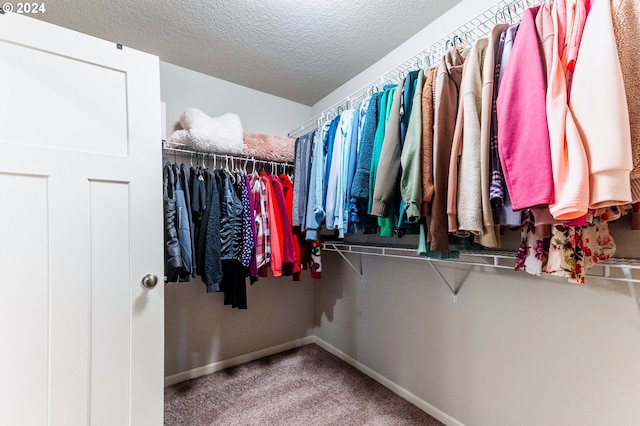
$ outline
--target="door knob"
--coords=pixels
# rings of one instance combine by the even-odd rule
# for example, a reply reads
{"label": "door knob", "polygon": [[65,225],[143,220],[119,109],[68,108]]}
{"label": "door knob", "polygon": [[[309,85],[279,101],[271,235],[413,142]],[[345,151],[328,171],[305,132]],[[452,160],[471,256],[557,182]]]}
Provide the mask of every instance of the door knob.
{"label": "door knob", "polygon": [[147,288],[151,288],[155,287],[158,281],[158,279],[156,275],[149,273],[144,276],[141,281],[143,286]]}

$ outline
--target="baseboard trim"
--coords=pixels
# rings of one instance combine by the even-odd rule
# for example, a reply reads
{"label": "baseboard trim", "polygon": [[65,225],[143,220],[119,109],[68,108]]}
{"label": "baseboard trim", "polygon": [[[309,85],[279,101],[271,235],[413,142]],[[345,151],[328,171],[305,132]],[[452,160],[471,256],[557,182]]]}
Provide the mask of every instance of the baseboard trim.
{"label": "baseboard trim", "polygon": [[360,371],[378,382],[398,395],[421,409],[436,419],[449,426],[465,426],[464,424],[435,407],[406,389],[378,373],[340,350],[327,342],[316,336],[312,336],[314,343],[351,365]]}
{"label": "baseboard trim", "polygon": [[288,342],[230,358],[206,365],[178,373],[165,377],[164,381],[165,387],[212,373],[231,367],[259,359],[260,358],[272,355],[312,343],[315,343],[315,336],[308,336],[303,338],[298,339]]}

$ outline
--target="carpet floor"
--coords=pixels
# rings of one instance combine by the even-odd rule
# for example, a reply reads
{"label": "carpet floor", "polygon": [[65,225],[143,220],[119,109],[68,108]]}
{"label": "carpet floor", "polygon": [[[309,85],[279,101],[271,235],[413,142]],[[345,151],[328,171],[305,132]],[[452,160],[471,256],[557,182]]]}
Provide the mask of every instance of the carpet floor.
{"label": "carpet floor", "polygon": [[390,425],[443,425],[440,422],[343,361],[313,343],[301,347],[181,383],[165,388],[165,425],[201,426],[206,425],[351,425],[383,426]]}

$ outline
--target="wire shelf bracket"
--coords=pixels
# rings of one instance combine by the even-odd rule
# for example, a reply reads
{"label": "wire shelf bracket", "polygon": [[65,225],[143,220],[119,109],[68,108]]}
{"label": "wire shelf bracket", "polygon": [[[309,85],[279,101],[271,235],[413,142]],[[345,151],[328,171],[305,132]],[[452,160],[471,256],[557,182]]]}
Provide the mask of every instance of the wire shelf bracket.
{"label": "wire shelf bracket", "polygon": [[[333,251],[339,254],[341,257],[354,272],[359,276],[361,281],[364,281],[364,275],[362,269],[362,267],[358,268],[346,257],[342,250],[338,248],[336,244],[325,244],[324,250]],[[350,251],[351,245],[348,251]]]}
{"label": "wire shelf bracket", "polygon": [[431,259],[428,258],[426,259],[428,263],[436,273],[444,284],[445,284],[452,294],[453,296],[453,301],[456,302],[458,301],[458,294],[461,288],[464,283],[464,281],[457,287],[453,287],[439,270],[431,260]]}
{"label": "wire shelf bracket", "polygon": [[628,281],[627,282],[629,289],[630,295],[635,302],[638,312],[640,317],[640,299],[637,294],[635,286],[635,282],[632,276],[631,268],[627,267],[621,267],[622,271],[625,277]]}

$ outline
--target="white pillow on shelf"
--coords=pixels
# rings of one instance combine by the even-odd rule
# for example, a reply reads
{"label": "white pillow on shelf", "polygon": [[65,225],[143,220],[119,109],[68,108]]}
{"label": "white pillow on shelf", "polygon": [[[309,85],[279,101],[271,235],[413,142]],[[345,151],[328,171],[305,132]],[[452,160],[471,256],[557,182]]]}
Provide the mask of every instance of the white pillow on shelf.
{"label": "white pillow on shelf", "polygon": [[167,139],[167,143],[174,144],[186,145],[198,151],[235,155],[243,153],[244,146],[243,137],[243,130],[241,121],[238,115],[231,113],[227,113],[217,117],[210,117],[200,110],[196,108],[189,108],[183,112],[180,118],[180,124],[184,130],[177,130]]}

